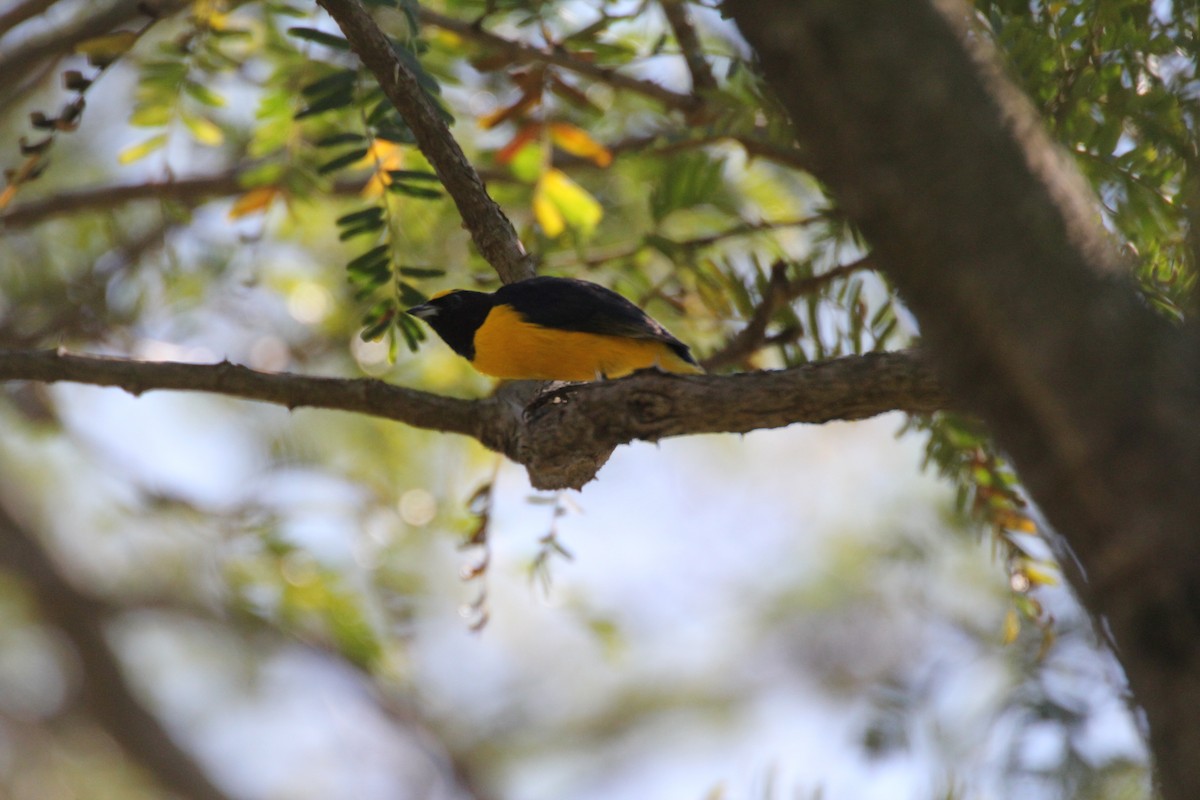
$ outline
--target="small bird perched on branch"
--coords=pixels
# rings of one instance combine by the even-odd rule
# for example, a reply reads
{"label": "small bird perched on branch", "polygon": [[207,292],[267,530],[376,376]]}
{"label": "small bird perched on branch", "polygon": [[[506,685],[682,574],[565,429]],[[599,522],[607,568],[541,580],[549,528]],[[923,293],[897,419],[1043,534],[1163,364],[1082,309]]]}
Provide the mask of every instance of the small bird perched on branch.
{"label": "small bird perched on branch", "polygon": [[449,346],[482,373],[504,379],[527,380],[584,381],[625,376],[639,369],[654,368],[677,373],[703,373],[686,346],[625,297],[599,285],[578,279],[538,277],[505,285],[492,294],[458,289],[437,294],[426,303],[407,309],[408,313],[426,321]]}

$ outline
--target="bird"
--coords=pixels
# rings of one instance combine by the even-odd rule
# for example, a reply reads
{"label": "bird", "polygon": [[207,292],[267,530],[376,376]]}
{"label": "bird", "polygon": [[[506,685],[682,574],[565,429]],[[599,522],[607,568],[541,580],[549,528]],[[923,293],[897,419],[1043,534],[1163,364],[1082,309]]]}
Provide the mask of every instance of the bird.
{"label": "bird", "polygon": [[579,382],[621,377],[642,369],[655,368],[672,373],[695,374],[704,373],[686,345],[629,300],[604,286],[578,279],[542,276],[507,284],[491,293],[457,289],[436,293],[425,303],[406,309],[407,313],[425,321],[454,351],[468,360],[478,372],[500,379]]}

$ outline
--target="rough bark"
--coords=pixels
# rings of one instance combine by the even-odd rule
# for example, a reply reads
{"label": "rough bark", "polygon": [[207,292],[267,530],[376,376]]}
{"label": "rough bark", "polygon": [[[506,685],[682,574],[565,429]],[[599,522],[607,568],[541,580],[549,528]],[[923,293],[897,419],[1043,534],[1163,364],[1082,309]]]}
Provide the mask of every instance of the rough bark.
{"label": "rough bark", "polygon": [[412,130],[418,145],[456,205],[480,253],[507,283],[532,277],[533,266],[507,217],[486,191],[476,171],[450,133],[446,123],[411,71],[397,56],[390,42],[359,0],[318,0],[342,30],[355,53],[375,76],[384,92]]}
{"label": "rough bark", "polygon": [[481,401],[450,398],[367,379],[340,379],[260,372],[232,364],[184,364],[70,355],[53,351],[0,351],[0,380],[67,381],[119,387],[135,395],[155,389],[202,391],[283,405],[291,409],[306,407],[345,410],[393,420],[417,427],[466,435],[526,466],[533,484],[544,489],[578,488],[593,479],[615,447],[637,439],[650,440],[697,433],[740,432],[795,424],[860,419],[895,410],[926,414],[945,407],[945,396],[923,359],[916,352],[880,353],[829,360],[787,370],[720,376],[678,376],[645,371],[621,380],[575,385],[535,398],[536,384],[513,383]]}
{"label": "rough bark", "polygon": [[1195,332],[1172,328],[1142,304],[1098,221],[1093,199],[1063,153],[1051,143],[1034,110],[1006,78],[980,32],[969,33],[970,10],[956,0],[807,0],[728,0],[726,6],[757,51],[764,73],[787,107],[811,165],[873,244],[880,266],[892,277],[921,323],[925,343],[953,398],[988,422],[1041,509],[1074,550],[1083,569],[1075,584],[1090,611],[1109,628],[1137,700],[1145,710],[1163,794],[1169,800],[1200,798],[1200,727],[1193,710],[1200,707],[1200,497],[1200,375]]}

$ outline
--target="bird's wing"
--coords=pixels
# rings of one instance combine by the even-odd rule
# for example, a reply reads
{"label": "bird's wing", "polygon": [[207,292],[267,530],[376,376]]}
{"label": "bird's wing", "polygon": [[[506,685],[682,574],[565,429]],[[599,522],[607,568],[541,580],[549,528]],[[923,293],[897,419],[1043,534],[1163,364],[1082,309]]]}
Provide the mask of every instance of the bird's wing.
{"label": "bird's wing", "polygon": [[571,279],[540,277],[507,285],[498,290],[496,296],[497,302],[511,305],[529,322],[544,327],[598,334],[657,340],[670,344],[681,344],[660,324],[624,297],[602,286],[589,282]]}

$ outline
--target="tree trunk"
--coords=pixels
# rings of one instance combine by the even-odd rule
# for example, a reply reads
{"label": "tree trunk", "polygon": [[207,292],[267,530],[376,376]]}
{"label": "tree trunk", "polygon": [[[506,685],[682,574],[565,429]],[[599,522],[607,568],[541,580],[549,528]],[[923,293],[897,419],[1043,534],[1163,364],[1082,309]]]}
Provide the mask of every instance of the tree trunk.
{"label": "tree trunk", "polygon": [[956,0],[727,0],[726,5],[759,55],[765,76],[784,102],[814,169],[863,231],[920,322],[924,343],[956,403],[981,415],[1013,462],[1032,497],[1079,558],[1073,581],[1085,605],[1112,637],[1136,698],[1146,713],[1161,791],[1167,800],[1193,800],[1200,792],[1200,535],[1200,367],[1195,330],[1173,327],[1147,309],[1103,228],[1094,199],[1064,153],[1051,143],[1031,105],[1005,77],[982,31],[971,32],[972,11]]}

